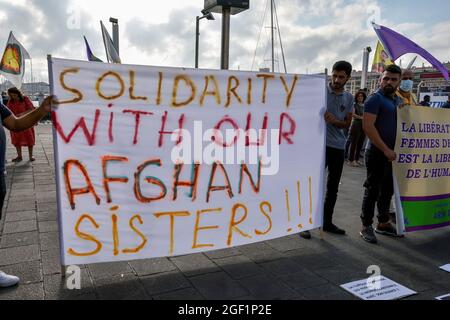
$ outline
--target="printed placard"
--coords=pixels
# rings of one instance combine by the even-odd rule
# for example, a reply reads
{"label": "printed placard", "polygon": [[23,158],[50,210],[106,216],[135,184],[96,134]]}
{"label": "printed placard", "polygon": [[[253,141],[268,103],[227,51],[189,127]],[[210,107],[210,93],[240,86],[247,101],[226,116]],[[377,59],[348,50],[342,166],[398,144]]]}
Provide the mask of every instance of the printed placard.
{"label": "printed placard", "polygon": [[396,149],[397,159],[393,164],[393,169],[395,177],[397,203],[402,205],[397,206],[399,227],[401,232],[410,232],[450,226],[450,111],[446,109],[438,109],[416,106],[408,106],[398,111],[398,123]]}
{"label": "printed placard", "polygon": [[341,285],[341,287],[355,296],[363,300],[394,300],[399,299],[416,294],[416,292],[393,281],[383,276],[373,277],[366,279],[360,280],[345,284]]}

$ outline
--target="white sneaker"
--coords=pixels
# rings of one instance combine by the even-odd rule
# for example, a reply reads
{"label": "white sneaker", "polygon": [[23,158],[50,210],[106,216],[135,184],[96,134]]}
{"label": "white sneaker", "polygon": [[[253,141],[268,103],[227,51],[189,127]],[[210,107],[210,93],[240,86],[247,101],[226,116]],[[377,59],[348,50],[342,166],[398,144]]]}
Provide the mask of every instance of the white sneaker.
{"label": "white sneaker", "polygon": [[20,280],[18,277],[10,275],[8,275],[5,273],[1,271],[0,272],[0,287],[4,288],[14,286],[18,284]]}

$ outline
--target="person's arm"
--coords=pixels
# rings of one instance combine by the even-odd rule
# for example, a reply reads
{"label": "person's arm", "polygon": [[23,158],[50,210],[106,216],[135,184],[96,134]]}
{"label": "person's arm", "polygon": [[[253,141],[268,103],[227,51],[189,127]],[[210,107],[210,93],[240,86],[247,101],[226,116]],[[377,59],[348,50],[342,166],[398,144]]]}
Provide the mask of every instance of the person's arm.
{"label": "person's arm", "polygon": [[377,115],[365,112],[363,118],[363,129],[366,135],[377,148],[382,151],[387,158],[391,162],[396,160],[396,156],[395,152],[388,147],[381,138],[375,126],[376,118],[377,120]]}
{"label": "person's arm", "polygon": [[17,119],[14,115],[12,115],[5,119],[3,121],[4,126],[8,129],[15,132],[22,131],[28,129],[32,127],[50,111],[52,106],[57,106],[58,102],[54,98],[54,96],[49,96],[44,100],[40,106],[31,112]]}
{"label": "person's arm", "polygon": [[325,114],[325,121],[330,124],[340,129],[346,129],[350,128],[352,120],[353,115],[352,113],[348,113],[345,118],[344,121],[337,120],[333,114],[327,111]]}

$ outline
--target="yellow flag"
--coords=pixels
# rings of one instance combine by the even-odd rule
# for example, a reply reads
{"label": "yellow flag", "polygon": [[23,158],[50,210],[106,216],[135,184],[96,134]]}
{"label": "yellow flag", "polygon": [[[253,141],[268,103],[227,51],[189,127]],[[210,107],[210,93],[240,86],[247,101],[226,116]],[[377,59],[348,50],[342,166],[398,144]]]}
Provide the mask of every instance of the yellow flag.
{"label": "yellow flag", "polygon": [[377,46],[377,47],[374,58],[372,68],[372,72],[383,73],[386,67],[395,63],[392,61],[383,46],[379,40]]}

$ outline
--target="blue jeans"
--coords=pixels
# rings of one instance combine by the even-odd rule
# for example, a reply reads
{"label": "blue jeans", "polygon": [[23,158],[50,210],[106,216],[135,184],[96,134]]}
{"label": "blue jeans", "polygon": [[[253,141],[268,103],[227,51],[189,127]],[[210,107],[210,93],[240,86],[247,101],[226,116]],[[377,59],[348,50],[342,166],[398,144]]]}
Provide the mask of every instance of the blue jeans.
{"label": "blue jeans", "polygon": [[3,172],[1,172],[0,175],[0,221],[2,217],[2,211],[6,194],[6,185],[5,176]]}

